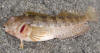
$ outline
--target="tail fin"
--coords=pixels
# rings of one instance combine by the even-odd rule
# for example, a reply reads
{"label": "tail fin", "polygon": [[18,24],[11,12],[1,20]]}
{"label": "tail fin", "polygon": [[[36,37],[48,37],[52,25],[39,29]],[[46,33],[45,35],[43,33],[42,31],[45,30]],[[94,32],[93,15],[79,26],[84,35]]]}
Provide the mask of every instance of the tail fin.
{"label": "tail fin", "polygon": [[86,14],[86,19],[87,17],[88,21],[98,21],[97,13],[96,12],[95,8],[92,7],[88,7]]}

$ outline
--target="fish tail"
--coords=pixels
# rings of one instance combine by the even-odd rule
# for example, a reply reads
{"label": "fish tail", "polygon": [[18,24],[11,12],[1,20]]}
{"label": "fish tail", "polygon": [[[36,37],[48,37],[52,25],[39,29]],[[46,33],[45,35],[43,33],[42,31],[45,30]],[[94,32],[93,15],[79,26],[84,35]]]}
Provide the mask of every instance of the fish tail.
{"label": "fish tail", "polygon": [[98,21],[97,13],[96,12],[95,8],[91,7],[88,7],[86,14],[85,12],[85,17],[86,17],[88,21]]}

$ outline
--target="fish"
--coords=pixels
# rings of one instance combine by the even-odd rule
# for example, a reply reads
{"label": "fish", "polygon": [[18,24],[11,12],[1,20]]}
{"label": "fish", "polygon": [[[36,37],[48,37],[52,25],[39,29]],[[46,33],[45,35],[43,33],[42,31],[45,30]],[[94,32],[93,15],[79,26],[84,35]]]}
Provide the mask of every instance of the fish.
{"label": "fish", "polygon": [[93,21],[96,20],[96,13],[95,8],[91,7],[89,7],[85,13],[83,14],[85,15],[80,15],[80,13],[74,13],[63,11],[56,15],[50,15],[41,13],[33,12],[26,12],[22,14],[24,15],[17,16],[13,16],[9,18],[11,19],[8,19],[8,21],[4,23],[4,28],[5,32],[6,32],[15,37],[19,39],[20,41],[20,48],[24,48],[24,44],[23,41],[30,41],[34,42],[41,41],[45,41],[50,40],[55,38],[62,39],[73,37],[82,35],[83,34],[87,31],[88,31],[90,27],[89,27],[88,23],[89,21]]}

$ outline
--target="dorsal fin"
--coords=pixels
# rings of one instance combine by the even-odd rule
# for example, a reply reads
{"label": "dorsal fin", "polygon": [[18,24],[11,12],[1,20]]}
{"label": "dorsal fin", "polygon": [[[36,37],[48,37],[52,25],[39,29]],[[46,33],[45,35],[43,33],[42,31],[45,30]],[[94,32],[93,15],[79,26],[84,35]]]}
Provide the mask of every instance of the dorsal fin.
{"label": "dorsal fin", "polygon": [[92,7],[88,7],[87,12],[86,10],[85,14],[82,14],[78,12],[72,12],[62,11],[56,16],[59,17],[64,17],[67,21],[65,22],[68,22],[72,24],[73,23],[78,23],[90,21],[94,21],[97,20],[96,15],[95,9]]}
{"label": "dorsal fin", "polygon": [[25,12],[24,15],[27,16],[47,16],[49,15],[45,14],[34,12]]}

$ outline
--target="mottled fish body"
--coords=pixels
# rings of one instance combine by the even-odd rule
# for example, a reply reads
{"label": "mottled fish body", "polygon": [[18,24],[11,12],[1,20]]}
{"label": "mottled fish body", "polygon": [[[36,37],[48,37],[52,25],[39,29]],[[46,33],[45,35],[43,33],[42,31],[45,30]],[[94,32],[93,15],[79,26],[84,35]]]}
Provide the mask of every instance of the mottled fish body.
{"label": "mottled fish body", "polygon": [[21,40],[21,44],[20,47],[23,48],[23,44],[22,42],[23,40],[28,41],[34,41],[32,42],[39,41],[44,41],[56,38],[64,39],[65,38],[76,36],[78,36],[82,34],[87,31],[88,31],[89,26],[88,26],[87,22],[90,21],[92,21],[96,19],[95,16],[95,12],[94,8],[90,7],[89,7],[87,11],[84,15],[80,15],[75,13],[63,12],[62,12],[55,16],[48,15],[34,12],[28,12],[23,15],[19,16],[14,16],[9,19],[4,25],[5,27],[5,31]]}

